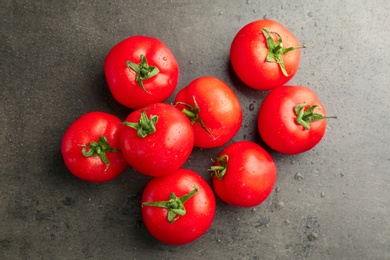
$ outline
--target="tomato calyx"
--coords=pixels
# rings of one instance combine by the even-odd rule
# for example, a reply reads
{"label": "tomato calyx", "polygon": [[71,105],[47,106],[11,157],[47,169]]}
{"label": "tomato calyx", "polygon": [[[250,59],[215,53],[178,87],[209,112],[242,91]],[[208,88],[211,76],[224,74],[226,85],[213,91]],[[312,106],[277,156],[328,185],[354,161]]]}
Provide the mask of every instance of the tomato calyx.
{"label": "tomato calyx", "polygon": [[156,130],[156,125],[158,121],[158,116],[154,115],[150,115],[150,118],[147,117],[145,110],[142,110],[138,123],[130,122],[123,122],[123,124],[136,130],[137,130],[137,135],[138,137],[143,138],[150,134],[152,134],[157,131]]}
{"label": "tomato calyx", "polygon": [[137,64],[130,61],[126,61],[126,66],[127,66],[129,70],[134,70],[136,73],[136,81],[142,89],[146,92],[150,94],[150,92],[146,90],[143,84],[143,80],[149,79],[150,78],[158,74],[159,73],[159,69],[157,67],[153,66],[149,66],[145,56],[142,53],[140,56],[141,60],[140,64]]}
{"label": "tomato calyx", "polygon": [[104,136],[100,136],[99,140],[97,142],[93,141],[91,141],[88,145],[89,150],[87,150],[87,145],[81,145],[79,146],[83,146],[82,151],[83,156],[87,157],[91,157],[97,155],[104,162],[106,166],[106,171],[110,165],[110,162],[107,157],[106,152],[119,152],[119,150],[115,149],[110,146],[108,141],[106,137]]}
{"label": "tomato calyx", "polygon": [[174,105],[176,106],[178,104],[184,105],[186,107],[181,111],[189,118],[192,125],[196,122],[214,139],[215,139],[211,132],[205,125],[202,120],[199,116],[200,109],[198,104],[195,98],[195,96],[193,96],[194,103],[195,107],[183,102],[178,102]]}
{"label": "tomato calyx", "polygon": [[194,189],[190,192],[180,197],[177,197],[174,193],[170,193],[170,198],[168,201],[150,202],[144,202],[143,201],[142,206],[152,206],[157,207],[164,208],[168,209],[168,215],[167,217],[169,222],[172,223],[177,220],[180,216],[184,216],[186,214],[186,210],[183,204],[197,193],[198,189],[196,186],[193,186]]}
{"label": "tomato calyx", "polygon": [[[306,130],[310,130],[310,125],[309,123],[314,121],[321,120],[328,118],[337,118],[336,116],[328,117],[326,117],[322,114],[314,111],[315,108],[322,108],[318,105],[316,105],[310,106],[304,103],[303,104],[299,104],[295,106],[294,107],[295,114],[297,115],[296,119],[296,123],[302,125]],[[306,110],[304,108],[308,107]]]}
{"label": "tomato calyx", "polygon": [[215,160],[221,165],[217,165],[211,166],[212,167],[208,170],[212,172],[211,174],[212,178],[214,175],[217,179],[222,180],[227,170],[227,166],[229,159],[228,155],[223,155],[219,157]]}
{"label": "tomato calyx", "polygon": [[[267,44],[268,52],[266,59],[267,62],[274,62],[278,63],[282,72],[285,76],[289,76],[285,68],[284,62],[282,56],[286,53],[298,49],[302,48],[306,48],[306,45],[295,47],[283,48],[282,38],[279,33],[271,31],[264,27],[262,31],[266,39]],[[271,36],[270,33],[276,34],[278,38],[278,40],[276,43],[274,40]]]}

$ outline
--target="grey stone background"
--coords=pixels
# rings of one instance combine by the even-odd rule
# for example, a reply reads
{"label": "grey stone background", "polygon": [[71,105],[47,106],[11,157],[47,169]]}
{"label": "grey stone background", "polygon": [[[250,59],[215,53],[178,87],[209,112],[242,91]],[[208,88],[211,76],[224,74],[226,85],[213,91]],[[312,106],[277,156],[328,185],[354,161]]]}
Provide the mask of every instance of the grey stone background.
{"label": "grey stone background", "polygon": [[[0,0],[0,79],[1,83],[0,122],[0,259],[285,259],[390,259],[390,150],[389,146],[390,74],[390,17],[390,4],[388,0],[306,1],[237,0],[103,1]],[[263,144],[256,130],[257,111],[266,93],[249,89],[235,76],[229,63],[229,46],[236,32],[247,23],[264,17],[277,20],[290,29],[307,48],[302,51],[300,69],[290,84],[309,86],[316,91],[330,115],[337,115],[339,119],[329,120],[326,134],[319,146],[303,154],[288,157],[269,150],[277,165],[278,177],[274,191],[264,203],[254,208],[248,209],[230,207],[219,201],[214,223],[207,233],[197,241],[181,247],[168,246],[157,241],[145,230],[139,210],[139,199],[148,178],[129,168],[114,181],[103,184],[86,183],[73,177],[64,166],[60,152],[60,143],[65,130],[76,118],[87,112],[97,110],[110,112],[124,119],[130,111],[116,102],[108,91],[103,72],[103,61],[110,48],[123,38],[139,34],[157,37],[168,45],[178,60],[181,69],[178,90],[197,77],[209,75],[222,79],[238,94],[243,107],[244,119],[242,128],[231,142],[246,139]],[[209,181],[207,169],[222,148],[204,150],[196,149],[185,167],[196,171]],[[172,103],[174,95],[166,101]]]}

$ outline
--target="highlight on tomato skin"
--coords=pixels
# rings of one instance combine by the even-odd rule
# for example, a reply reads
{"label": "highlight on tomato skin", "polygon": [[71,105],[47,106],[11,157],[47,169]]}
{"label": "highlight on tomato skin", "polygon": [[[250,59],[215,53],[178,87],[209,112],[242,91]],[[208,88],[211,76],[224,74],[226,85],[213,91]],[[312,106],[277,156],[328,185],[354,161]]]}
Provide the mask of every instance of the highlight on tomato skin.
{"label": "highlight on tomato skin", "polygon": [[305,152],[315,147],[324,137],[328,118],[336,118],[334,117],[328,117],[324,106],[314,91],[306,86],[281,86],[270,91],[263,101],[260,107],[258,117],[258,130],[260,135],[264,142],[274,150],[281,153],[289,155],[297,154]]}
{"label": "highlight on tomato skin", "polygon": [[221,200],[230,205],[241,207],[254,207],[259,205],[265,201],[271,193],[276,181],[277,175],[277,171],[275,163],[270,154],[255,142],[245,140],[236,142],[229,145],[223,149],[214,161],[214,165],[209,170],[212,176],[212,182],[215,193]]}
{"label": "highlight on tomato skin", "polygon": [[216,209],[216,201],[213,191],[208,183],[197,173],[189,169],[181,168],[175,172],[165,176],[152,178],[147,184],[144,189],[141,200],[141,212],[144,223],[151,235],[161,242],[172,245],[184,245],[193,242],[203,236],[211,226],[213,222]]}
{"label": "highlight on tomato skin", "polygon": [[235,36],[231,44],[230,51],[230,60],[233,68],[238,77],[248,86],[254,89],[261,90],[269,90],[285,84],[294,77],[298,70],[300,59],[300,49],[307,47],[304,45],[301,46],[296,36],[283,25],[277,21],[264,19],[250,22],[240,29]]}

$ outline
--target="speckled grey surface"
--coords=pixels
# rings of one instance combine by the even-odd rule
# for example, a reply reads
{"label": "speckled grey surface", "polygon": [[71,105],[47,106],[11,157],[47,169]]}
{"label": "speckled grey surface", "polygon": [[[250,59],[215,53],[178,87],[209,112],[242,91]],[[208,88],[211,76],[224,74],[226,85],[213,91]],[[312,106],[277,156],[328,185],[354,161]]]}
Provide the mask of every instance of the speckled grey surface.
{"label": "speckled grey surface", "polygon": [[[390,3],[385,0],[355,1],[262,1],[258,0],[212,1],[173,0],[155,1],[47,1],[0,0],[0,78],[1,82],[0,125],[0,259],[7,259],[305,259],[390,259],[390,149],[389,143],[390,77],[389,26]],[[200,75],[211,75],[222,79],[232,87],[242,102],[244,117],[243,127],[232,141],[247,139],[262,143],[256,129],[257,111],[266,93],[248,89],[233,73],[229,63],[229,46],[236,32],[247,23],[265,17],[277,20],[290,29],[307,48],[302,51],[300,69],[290,84],[306,85],[314,89],[326,107],[329,115],[338,115],[338,120],[329,120],[326,136],[316,148],[306,153],[294,156],[286,156],[270,151],[277,165],[278,177],[274,191],[264,203],[252,209],[233,208],[219,201],[214,223],[207,233],[197,241],[182,247],[163,245],[150,236],[142,222],[139,209],[140,194],[148,179],[130,168],[114,181],[103,184],[86,183],[73,177],[64,166],[60,152],[60,144],[63,133],[71,122],[84,113],[95,110],[110,112],[124,119],[129,110],[118,104],[109,93],[103,73],[103,62],[106,54],[115,43],[129,36],[139,34],[157,37],[169,46],[179,62],[181,71],[178,90]],[[219,152],[220,148],[205,150],[195,149],[191,158],[185,166],[196,171],[207,179],[210,162]]]}

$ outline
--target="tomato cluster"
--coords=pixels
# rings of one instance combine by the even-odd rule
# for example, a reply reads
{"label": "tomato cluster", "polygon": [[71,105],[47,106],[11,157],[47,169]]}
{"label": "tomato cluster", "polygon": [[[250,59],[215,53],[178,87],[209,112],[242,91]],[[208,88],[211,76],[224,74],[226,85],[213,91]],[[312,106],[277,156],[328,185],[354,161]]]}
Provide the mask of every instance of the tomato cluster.
{"label": "tomato cluster", "polygon": [[[210,75],[196,78],[187,86],[178,91],[173,104],[163,103],[174,91],[178,82],[179,70],[177,61],[168,47],[158,39],[146,36],[132,36],[120,42],[111,49],[104,62],[104,70],[108,86],[113,96],[118,102],[132,110],[124,121],[111,114],[96,111],[87,113],[76,120],[66,131],[63,138],[61,149],[65,164],[71,173],[83,180],[94,182],[105,182],[114,179],[130,165],[135,171],[152,177],[144,189],[141,201],[141,212],[146,227],[155,238],[168,244],[181,245],[192,242],[204,234],[212,224],[216,208],[215,195],[227,204],[242,207],[254,207],[265,201],[272,191],[277,178],[276,164],[269,153],[256,142],[243,140],[226,145],[234,137],[241,127],[243,114],[239,99],[233,90],[223,81]],[[260,108],[257,124],[260,136],[270,148],[285,154],[302,153],[314,147],[323,137],[326,126],[325,109],[313,91],[305,86],[284,86],[298,71],[300,53],[299,40],[280,23],[270,20],[259,20],[248,24],[237,33],[232,42],[230,52],[231,63],[238,77],[248,86],[258,90],[270,90]],[[210,184],[197,173],[183,167],[195,147],[202,148],[224,148],[208,169],[211,177]]]}

